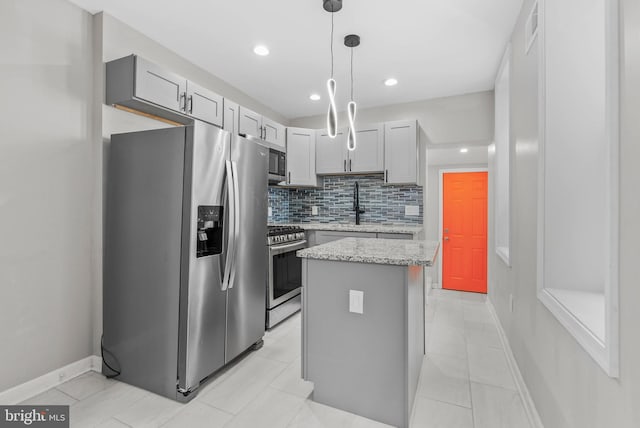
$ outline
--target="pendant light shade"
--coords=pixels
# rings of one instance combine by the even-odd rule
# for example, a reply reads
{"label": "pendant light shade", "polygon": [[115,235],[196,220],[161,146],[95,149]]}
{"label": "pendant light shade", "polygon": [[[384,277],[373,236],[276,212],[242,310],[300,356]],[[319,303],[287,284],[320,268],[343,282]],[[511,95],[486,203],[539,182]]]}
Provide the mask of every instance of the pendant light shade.
{"label": "pendant light shade", "polygon": [[349,124],[349,128],[347,140],[347,147],[349,151],[354,151],[356,148],[356,136],[355,123],[357,106],[353,96],[354,83],[353,76],[353,48],[359,46],[360,42],[360,36],[352,34],[345,36],[344,42],[345,46],[351,48],[351,68],[350,72],[351,78],[351,100],[348,104],[347,108]]}
{"label": "pendant light shade", "polygon": [[338,126],[337,119],[337,112],[335,100],[336,90],[336,82],[334,79],[334,59],[333,50],[334,28],[334,13],[338,11],[342,8],[342,0],[323,0],[323,6],[325,10],[331,14],[331,39],[330,43],[331,61],[331,75],[327,82],[327,87],[329,102],[327,117],[327,133],[330,139],[334,139],[337,135],[337,130]]}
{"label": "pendant light shade", "polygon": [[356,109],[356,105],[355,101],[350,101],[348,104],[348,111],[349,127],[347,143],[347,147],[350,152],[356,149],[356,142],[355,125]]}
{"label": "pendant light shade", "polygon": [[327,87],[329,99],[329,103],[327,118],[327,128],[328,136],[332,139],[336,137],[337,133],[337,114],[335,100],[336,86],[336,82],[333,78],[329,78],[327,82]]}

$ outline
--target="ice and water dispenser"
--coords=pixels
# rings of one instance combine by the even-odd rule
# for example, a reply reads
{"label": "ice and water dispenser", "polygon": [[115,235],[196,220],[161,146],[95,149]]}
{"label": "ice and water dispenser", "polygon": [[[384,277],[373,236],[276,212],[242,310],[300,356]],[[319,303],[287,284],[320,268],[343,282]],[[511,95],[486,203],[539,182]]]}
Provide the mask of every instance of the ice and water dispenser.
{"label": "ice and water dispenser", "polygon": [[222,253],[223,227],[223,206],[198,206],[197,231],[197,258],[201,257],[218,254]]}

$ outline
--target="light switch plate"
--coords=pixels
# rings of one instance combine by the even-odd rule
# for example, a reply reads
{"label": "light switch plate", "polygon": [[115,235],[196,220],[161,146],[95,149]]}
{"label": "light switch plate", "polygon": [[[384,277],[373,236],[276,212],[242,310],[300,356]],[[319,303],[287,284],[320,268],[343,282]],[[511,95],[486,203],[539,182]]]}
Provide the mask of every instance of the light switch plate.
{"label": "light switch plate", "polygon": [[268,216],[271,217],[273,212],[272,211],[272,207],[268,207]]}
{"label": "light switch plate", "polygon": [[316,206],[312,206],[312,215],[317,216],[318,214],[318,207]]}
{"label": "light switch plate", "polygon": [[363,299],[364,295],[363,291],[355,290],[349,290],[349,311],[353,313],[363,314]]}
{"label": "light switch plate", "polygon": [[405,216],[419,216],[419,206],[407,205],[405,205]]}

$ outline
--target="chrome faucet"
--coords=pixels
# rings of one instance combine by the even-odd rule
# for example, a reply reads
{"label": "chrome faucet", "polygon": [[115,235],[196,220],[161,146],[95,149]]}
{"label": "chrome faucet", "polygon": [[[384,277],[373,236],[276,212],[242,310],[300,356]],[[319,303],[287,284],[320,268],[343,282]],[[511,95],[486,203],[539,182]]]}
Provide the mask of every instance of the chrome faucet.
{"label": "chrome faucet", "polygon": [[359,184],[356,180],[355,185],[354,191],[353,210],[355,211],[356,219],[356,225],[360,225],[360,214],[364,213],[365,211],[363,208],[362,210],[360,206],[359,195]]}

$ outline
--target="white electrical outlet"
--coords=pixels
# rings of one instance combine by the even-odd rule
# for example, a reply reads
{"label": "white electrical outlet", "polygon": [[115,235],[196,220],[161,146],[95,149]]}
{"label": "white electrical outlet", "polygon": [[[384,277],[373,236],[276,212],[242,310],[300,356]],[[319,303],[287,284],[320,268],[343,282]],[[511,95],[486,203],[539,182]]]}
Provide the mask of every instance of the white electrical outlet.
{"label": "white electrical outlet", "polygon": [[316,206],[312,206],[312,215],[317,216],[318,214],[318,207]]}
{"label": "white electrical outlet", "polygon": [[363,291],[353,290],[349,290],[349,311],[353,313],[363,314],[363,299],[364,295]]}
{"label": "white electrical outlet", "polygon": [[419,206],[405,205],[405,216],[419,216]]}
{"label": "white electrical outlet", "polygon": [[268,216],[271,217],[273,213],[272,207],[268,207]]}

